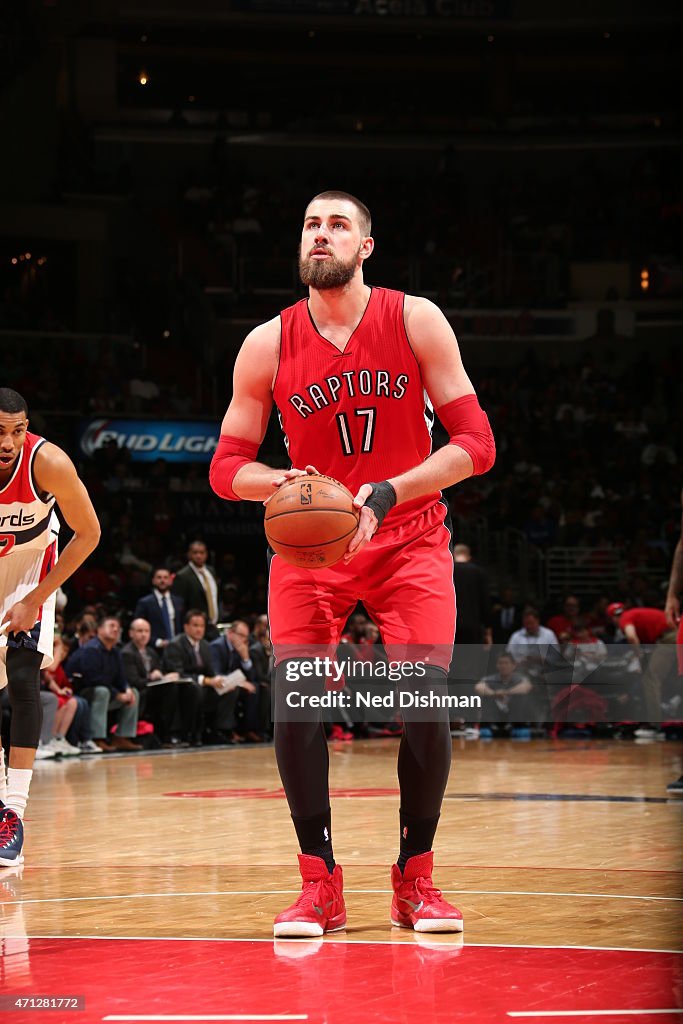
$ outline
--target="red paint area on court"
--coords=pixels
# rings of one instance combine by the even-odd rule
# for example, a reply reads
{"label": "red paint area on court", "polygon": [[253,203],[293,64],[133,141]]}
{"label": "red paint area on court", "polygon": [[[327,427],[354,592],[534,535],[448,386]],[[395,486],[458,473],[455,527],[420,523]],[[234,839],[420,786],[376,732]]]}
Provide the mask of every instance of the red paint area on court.
{"label": "red paint area on court", "polygon": [[[195,798],[202,799],[225,798],[274,799],[285,799],[285,793],[283,788],[274,789],[258,788],[233,788],[231,789],[218,789],[198,791],[181,791],[165,793],[165,797]],[[339,789],[330,789],[330,797],[335,798],[356,798],[394,796],[400,795],[399,788],[343,788]]]}
{"label": "red paint area on court", "polygon": [[[683,1004],[683,956],[675,953],[525,947],[519,948],[462,946],[456,937],[424,936],[421,945],[414,934],[396,933],[396,940],[385,944],[357,943],[326,939],[272,942],[140,939],[5,939],[2,994],[79,995],[86,998],[85,1012],[4,1010],[12,1024],[99,1022],[111,1015],[248,1015],[307,1015],[311,1024],[450,1024],[454,1021],[499,1024],[549,1018],[508,1017],[508,1013],[583,1011],[582,1023],[607,1019],[590,1016],[593,1010],[670,1010]],[[643,1024],[677,1018],[643,1013],[635,1018]],[[608,1018],[611,1024],[629,1024],[634,1018],[617,1014]]]}

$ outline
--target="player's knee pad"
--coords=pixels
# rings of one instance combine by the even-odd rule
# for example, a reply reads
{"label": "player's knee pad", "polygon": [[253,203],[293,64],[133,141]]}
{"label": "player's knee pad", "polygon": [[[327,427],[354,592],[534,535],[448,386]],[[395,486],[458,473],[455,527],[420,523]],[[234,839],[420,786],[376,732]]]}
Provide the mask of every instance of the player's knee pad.
{"label": "player's knee pad", "polygon": [[40,697],[40,669],[43,654],[23,648],[10,648],[7,652],[7,668],[9,699],[12,712],[10,731],[10,742],[13,747],[38,748],[43,717],[42,705]]}

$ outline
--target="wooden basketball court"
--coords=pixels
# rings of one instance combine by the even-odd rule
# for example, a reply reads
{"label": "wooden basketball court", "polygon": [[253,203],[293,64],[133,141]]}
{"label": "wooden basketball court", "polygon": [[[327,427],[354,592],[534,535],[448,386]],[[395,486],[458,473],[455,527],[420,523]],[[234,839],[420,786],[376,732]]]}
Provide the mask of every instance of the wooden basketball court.
{"label": "wooden basketball court", "polygon": [[[334,853],[344,868],[348,930],[317,940],[272,940],[272,919],[299,892],[295,838],[270,746],[74,759],[37,765],[28,810],[25,866],[0,873],[3,1010],[8,1021],[195,1020],[303,1020],[321,1024],[407,1021],[607,1020],[613,1022],[683,1019],[683,855],[683,800],[666,797],[665,785],[682,772],[683,744],[600,741],[453,741],[454,761],[436,845],[435,881],[465,915],[465,935],[421,935],[391,927],[389,868],[398,846],[397,740],[389,739],[331,745]],[[21,997],[79,997],[86,1009],[24,1007],[6,1000]]]}

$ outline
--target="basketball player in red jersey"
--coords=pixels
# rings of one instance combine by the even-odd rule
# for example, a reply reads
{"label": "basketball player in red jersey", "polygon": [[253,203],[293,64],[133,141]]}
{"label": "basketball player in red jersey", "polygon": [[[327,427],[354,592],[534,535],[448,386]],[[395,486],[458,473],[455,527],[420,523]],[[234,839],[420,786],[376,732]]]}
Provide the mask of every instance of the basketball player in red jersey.
{"label": "basketball player in red jersey", "polygon": [[[363,265],[374,249],[369,211],[357,198],[335,190],[317,195],[306,208],[300,248],[300,276],[310,295],[248,334],[234,368],[234,390],[210,473],[213,489],[227,499],[263,501],[290,478],[318,471],[337,478],[353,491],[360,513],[359,526],[341,563],[313,571],[287,565],[276,554],[271,561],[269,615],[276,658],[283,645],[337,646],[347,617],[360,599],[378,626],[388,651],[430,645],[437,654],[426,676],[431,685],[444,687],[455,630],[455,600],[449,538],[440,490],[490,468],[496,455],[492,433],[462,363],[456,339],[442,312],[428,300],[364,284]],[[392,870],[392,923],[420,931],[462,931],[462,914],[444,900],[432,883],[433,843],[452,757],[448,712],[435,710],[430,721],[416,721],[406,712],[398,759],[400,794],[400,854]],[[276,757],[300,845],[301,897],[274,920],[276,936],[314,936],[346,926],[341,870],[333,858],[328,781],[328,750],[321,722],[275,722]],[[274,401],[277,405],[293,468],[282,473],[256,461]],[[450,434],[451,444],[431,453],[433,407]]]}
{"label": "basketball player in red jersey", "polygon": [[[52,664],[56,591],[96,547],[100,536],[99,524],[89,497],[70,459],[61,449],[28,431],[28,404],[16,391],[0,387],[0,688],[8,684],[12,712],[9,768],[5,779],[4,752],[0,746],[0,868],[15,866],[23,862],[23,819],[42,722],[40,695],[40,668]],[[53,508],[56,502],[74,535],[57,562],[57,540],[59,522]]]}

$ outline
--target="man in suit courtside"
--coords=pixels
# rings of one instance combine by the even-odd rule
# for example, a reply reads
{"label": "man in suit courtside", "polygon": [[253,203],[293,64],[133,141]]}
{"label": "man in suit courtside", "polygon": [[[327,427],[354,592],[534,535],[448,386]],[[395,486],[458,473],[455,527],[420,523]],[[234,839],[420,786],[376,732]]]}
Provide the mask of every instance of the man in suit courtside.
{"label": "man in suit courtside", "polygon": [[179,672],[175,671],[164,676],[161,658],[150,644],[151,636],[150,623],[144,618],[137,618],[132,621],[129,631],[130,640],[123,648],[121,653],[125,675],[130,685],[139,689],[142,716],[151,721],[162,745],[170,747],[184,745],[195,740],[200,727],[201,705],[201,691],[191,683],[183,682]]}
{"label": "man in suit courtside", "polygon": [[[186,614],[182,632],[164,650],[163,664],[166,672],[178,672],[182,678],[190,679],[192,683],[184,684],[194,686],[201,696],[202,712],[202,739],[207,742],[225,743],[231,741],[235,723],[234,708],[236,701],[234,689],[223,694],[224,678],[215,669],[212,647],[205,638],[206,626],[206,617],[204,612],[198,609],[190,609]],[[245,682],[245,687],[254,689],[253,684]],[[195,743],[199,744],[199,738],[195,736]]]}
{"label": "man in suit courtside", "polygon": [[266,716],[269,709],[268,691],[264,691],[265,702],[261,700],[261,688],[257,683],[255,667],[252,662],[249,646],[250,633],[248,624],[244,620],[238,619],[229,624],[223,635],[211,642],[214,664],[220,674],[226,676],[239,669],[249,682],[254,684],[251,689],[240,686],[235,692],[233,740],[239,742],[244,739],[250,742],[262,742],[264,733],[267,727]]}
{"label": "man in suit courtside", "polygon": [[152,577],[152,592],[138,600],[133,617],[135,619],[143,618],[148,621],[151,631],[150,643],[160,655],[170,641],[181,632],[185,606],[182,598],[171,592],[173,581],[173,574],[165,567],[156,567]]}
{"label": "man in suit courtside", "polygon": [[214,570],[207,565],[208,552],[205,542],[195,539],[189,546],[187,553],[188,563],[177,573],[173,582],[173,593],[183,601],[185,609],[197,609],[204,612],[207,621],[206,638],[213,641],[218,635],[216,624],[218,620],[219,598],[218,584]]}

